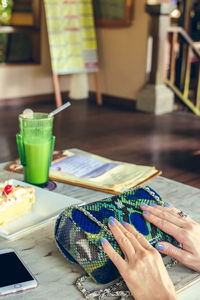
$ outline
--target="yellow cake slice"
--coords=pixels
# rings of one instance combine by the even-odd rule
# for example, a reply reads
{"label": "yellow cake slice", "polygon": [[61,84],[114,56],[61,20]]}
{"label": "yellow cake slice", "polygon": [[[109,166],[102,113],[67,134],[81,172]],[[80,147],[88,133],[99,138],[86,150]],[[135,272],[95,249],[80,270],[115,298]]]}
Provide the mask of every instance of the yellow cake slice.
{"label": "yellow cake slice", "polygon": [[10,223],[23,216],[29,213],[35,200],[35,192],[33,187],[26,187],[18,185],[18,186],[9,185],[7,184],[9,183],[5,182],[1,184],[0,185],[0,226],[5,224]]}

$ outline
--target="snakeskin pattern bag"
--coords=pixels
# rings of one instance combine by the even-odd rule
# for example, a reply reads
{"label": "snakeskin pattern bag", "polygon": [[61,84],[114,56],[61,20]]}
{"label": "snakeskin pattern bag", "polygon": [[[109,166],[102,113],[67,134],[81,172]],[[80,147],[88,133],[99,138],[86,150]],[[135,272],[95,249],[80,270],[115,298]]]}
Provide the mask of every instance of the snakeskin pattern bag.
{"label": "snakeskin pattern bag", "polygon": [[120,222],[124,221],[133,225],[137,231],[141,233],[153,246],[160,241],[167,241],[179,247],[179,243],[172,237],[162,231],[144,219],[140,206],[141,202],[149,205],[154,203],[158,205],[165,206],[165,202],[154,190],[149,187],[138,187],[122,194],[114,196],[95,202],[81,206],[73,206],[68,208],[61,213],[56,222],[55,229],[55,239],[59,249],[70,262],[80,264],[89,276],[97,283],[105,284],[121,277],[117,269],[102,249],[101,242],[101,238],[106,238],[117,252],[123,256],[123,254],[107,225],[111,216],[115,218]]}

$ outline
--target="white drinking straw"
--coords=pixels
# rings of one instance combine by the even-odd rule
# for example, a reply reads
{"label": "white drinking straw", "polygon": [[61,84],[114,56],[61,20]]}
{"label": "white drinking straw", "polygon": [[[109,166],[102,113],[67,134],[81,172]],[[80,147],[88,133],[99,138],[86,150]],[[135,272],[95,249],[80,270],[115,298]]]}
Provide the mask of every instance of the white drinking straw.
{"label": "white drinking straw", "polygon": [[71,105],[71,104],[69,101],[67,102],[63,105],[49,113],[49,115],[47,116],[51,117],[63,110]]}

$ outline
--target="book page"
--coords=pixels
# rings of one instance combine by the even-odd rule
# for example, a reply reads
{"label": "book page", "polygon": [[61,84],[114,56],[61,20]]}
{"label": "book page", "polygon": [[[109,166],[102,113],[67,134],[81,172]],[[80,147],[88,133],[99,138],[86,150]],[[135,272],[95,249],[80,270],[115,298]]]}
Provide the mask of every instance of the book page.
{"label": "book page", "polygon": [[53,162],[50,169],[50,179],[58,180],[76,185],[85,186],[85,187],[94,189],[101,190],[112,193],[120,193],[126,190],[136,186],[155,176],[160,175],[158,174],[162,173],[152,166],[144,166],[121,162],[112,160],[90,153],[83,151],[79,149],[70,149],[62,152],[66,156]]}
{"label": "book page", "polygon": [[76,156],[71,156],[64,158],[57,162],[51,164],[51,170],[54,170],[70,174],[78,177],[93,178],[97,177],[118,166],[120,164],[116,163],[106,163],[92,157],[85,156],[81,155],[74,155]]}

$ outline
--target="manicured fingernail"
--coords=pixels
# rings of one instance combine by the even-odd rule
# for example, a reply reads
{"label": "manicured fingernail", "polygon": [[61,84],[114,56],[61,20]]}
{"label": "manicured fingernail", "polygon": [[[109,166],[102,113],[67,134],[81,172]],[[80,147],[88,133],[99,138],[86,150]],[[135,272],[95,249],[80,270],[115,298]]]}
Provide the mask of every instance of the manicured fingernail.
{"label": "manicured fingernail", "polygon": [[111,217],[109,219],[109,224],[112,226],[114,226],[116,221],[115,218]]}
{"label": "manicured fingernail", "polygon": [[150,206],[154,207],[157,206],[155,203],[150,203]]}
{"label": "manicured fingernail", "polygon": [[104,245],[105,244],[107,243],[107,240],[104,238],[102,238],[101,241]]}
{"label": "manicured fingernail", "polygon": [[149,215],[150,213],[147,211],[143,211],[143,214]]}
{"label": "manicured fingernail", "polygon": [[125,228],[128,224],[127,222],[123,221],[122,224]]}
{"label": "manicured fingernail", "polygon": [[165,202],[165,207],[170,207],[170,204],[166,203]]}
{"label": "manicured fingernail", "polygon": [[145,203],[141,203],[141,206],[145,206],[143,207],[149,206]]}
{"label": "manicured fingernail", "polygon": [[164,250],[164,245],[160,244],[157,244],[156,247],[157,250],[162,251]]}

